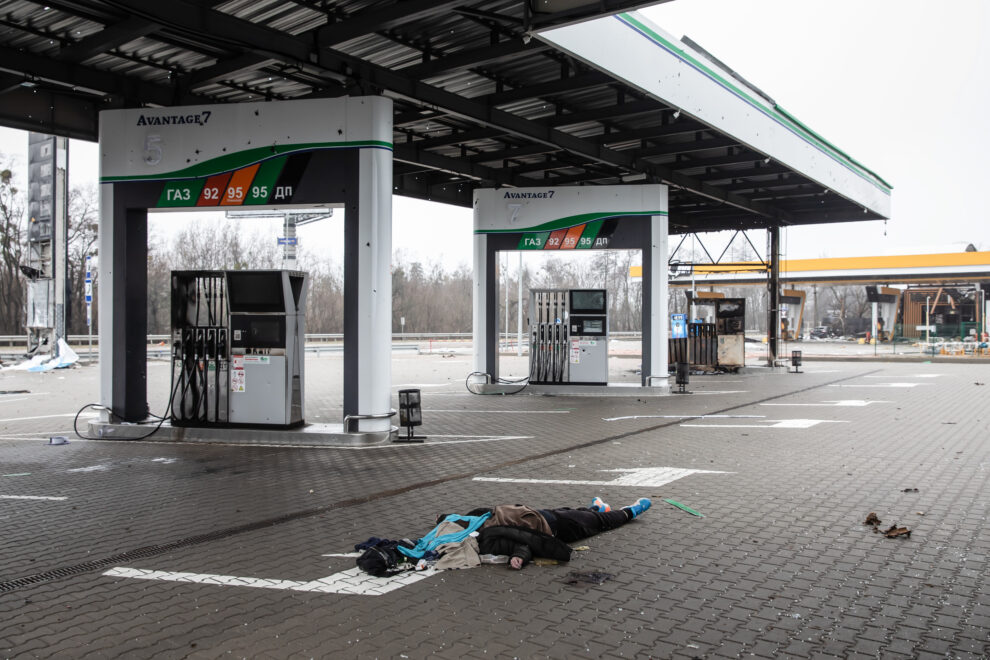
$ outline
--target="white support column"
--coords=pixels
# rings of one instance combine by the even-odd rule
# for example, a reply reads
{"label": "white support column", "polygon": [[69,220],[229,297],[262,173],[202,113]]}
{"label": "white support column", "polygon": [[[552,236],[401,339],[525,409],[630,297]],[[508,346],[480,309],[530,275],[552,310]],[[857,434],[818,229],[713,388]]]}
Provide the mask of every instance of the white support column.
{"label": "white support column", "polygon": [[[650,361],[646,386],[665,385],[668,371],[668,352],[669,322],[668,298],[669,294],[667,261],[668,257],[668,216],[651,216],[651,262],[650,276],[651,280],[650,331]],[[667,188],[663,189],[665,209]]]}
{"label": "white support column", "polygon": [[487,374],[486,353],[489,340],[486,314],[487,294],[487,236],[483,234],[474,234],[473,285],[473,348],[474,362],[473,371]]}
{"label": "white support column", "polygon": [[[392,163],[391,152],[379,149],[363,149],[360,154],[359,169],[360,194],[358,228],[359,245],[357,330],[358,338],[357,382],[358,412],[363,415],[379,415],[388,413],[391,407],[391,356],[392,288],[390,267],[392,215],[391,211]],[[392,423],[390,419],[360,420],[356,430],[363,432],[387,431]]]}
{"label": "white support column", "polygon": [[[114,220],[114,184],[100,184],[100,218],[98,228],[98,238],[99,254],[98,267],[100,287],[98,302],[99,322],[98,333],[99,347],[98,345],[100,385],[99,403],[109,409],[112,405],[114,384],[113,375],[113,352],[110,347],[114,346],[113,315],[114,286],[113,282],[114,256],[113,250],[115,225]],[[99,413],[101,422],[110,422],[109,413],[104,410]]]}

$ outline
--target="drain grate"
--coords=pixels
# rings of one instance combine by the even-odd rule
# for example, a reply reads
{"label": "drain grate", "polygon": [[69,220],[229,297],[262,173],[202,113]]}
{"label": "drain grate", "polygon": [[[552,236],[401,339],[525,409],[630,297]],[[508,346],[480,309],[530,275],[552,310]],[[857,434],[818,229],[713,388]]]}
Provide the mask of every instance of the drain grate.
{"label": "drain grate", "polygon": [[[348,507],[384,499],[412,491],[466,478],[531,461],[571,452],[680,424],[680,419],[589,441],[579,444],[507,461],[474,472],[455,474],[433,480],[350,499],[321,507],[309,509],[208,533],[188,537],[169,543],[147,546],[104,558],[85,562],[44,572],[0,582],[0,594],[27,587],[83,574],[201,544],[224,539],[240,534],[255,531]],[[738,404],[708,414],[719,414],[816,389],[878,372],[879,369],[863,374],[859,374],[754,401]]]}

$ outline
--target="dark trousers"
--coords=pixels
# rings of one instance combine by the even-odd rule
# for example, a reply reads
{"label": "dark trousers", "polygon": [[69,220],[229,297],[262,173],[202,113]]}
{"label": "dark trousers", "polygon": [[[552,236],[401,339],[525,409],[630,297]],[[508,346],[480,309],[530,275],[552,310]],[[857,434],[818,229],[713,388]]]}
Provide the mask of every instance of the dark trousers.
{"label": "dark trousers", "polygon": [[621,509],[603,513],[584,508],[575,509],[567,508],[540,511],[548,521],[555,536],[565,543],[569,543],[620,527],[632,518],[625,509]]}

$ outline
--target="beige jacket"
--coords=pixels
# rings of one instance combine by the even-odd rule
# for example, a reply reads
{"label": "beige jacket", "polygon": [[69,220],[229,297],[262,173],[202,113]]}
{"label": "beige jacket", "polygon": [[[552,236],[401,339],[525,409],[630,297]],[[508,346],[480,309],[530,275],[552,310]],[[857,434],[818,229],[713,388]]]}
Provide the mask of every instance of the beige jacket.
{"label": "beige jacket", "polygon": [[552,536],[552,530],[544,517],[536,510],[523,505],[499,505],[493,508],[491,517],[482,525],[482,529],[494,526],[505,526],[518,527],[535,531]]}

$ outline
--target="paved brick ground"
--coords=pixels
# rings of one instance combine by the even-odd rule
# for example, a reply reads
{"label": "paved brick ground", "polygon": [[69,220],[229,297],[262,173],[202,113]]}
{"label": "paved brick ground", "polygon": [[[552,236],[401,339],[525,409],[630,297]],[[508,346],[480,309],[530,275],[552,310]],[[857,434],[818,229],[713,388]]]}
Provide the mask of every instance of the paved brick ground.
{"label": "paved brick ground", "polygon": [[[0,396],[0,495],[66,497],[58,500],[0,499],[0,585],[38,574],[46,579],[0,593],[0,657],[588,657],[987,657],[990,653],[990,534],[987,530],[990,406],[986,367],[980,365],[807,363],[804,373],[693,378],[690,397],[622,398],[470,396],[463,388],[467,357],[396,355],[394,383],[424,385],[426,445],[344,450],[75,441],[62,447],[45,446],[43,437],[72,429],[69,415],[95,396],[96,370],[88,367],[55,374],[0,374],[0,390],[31,389],[31,395]],[[350,569],[354,560],[322,555],[347,552],[370,535],[413,536],[427,532],[436,513],[498,502],[524,502],[547,506],[582,505],[598,494],[619,505],[646,495],[655,507],[626,527],[588,540],[569,565],[531,566],[518,573],[499,566],[441,573],[378,597],[107,577],[103,571],[116,567],[308,582]],[[308,418],[337,421],[340,414],[340,358],[324,356],[308,363]],[[611,481],[620,475],[608,470],[658,467],[706,470],[657,487],[480,481],[474,478]],[[910,539],[885,539],[861,523],[870,511],[913,529]],[[602,570],[615,576],[599,586],[564,583],[570,570]],[[150,399],[165,397],[168,367],[154,366]],[[699,519],[662,502],[669,497],[706,514]],[[870,401],[858,406],[821,405],[842,400]]]}

